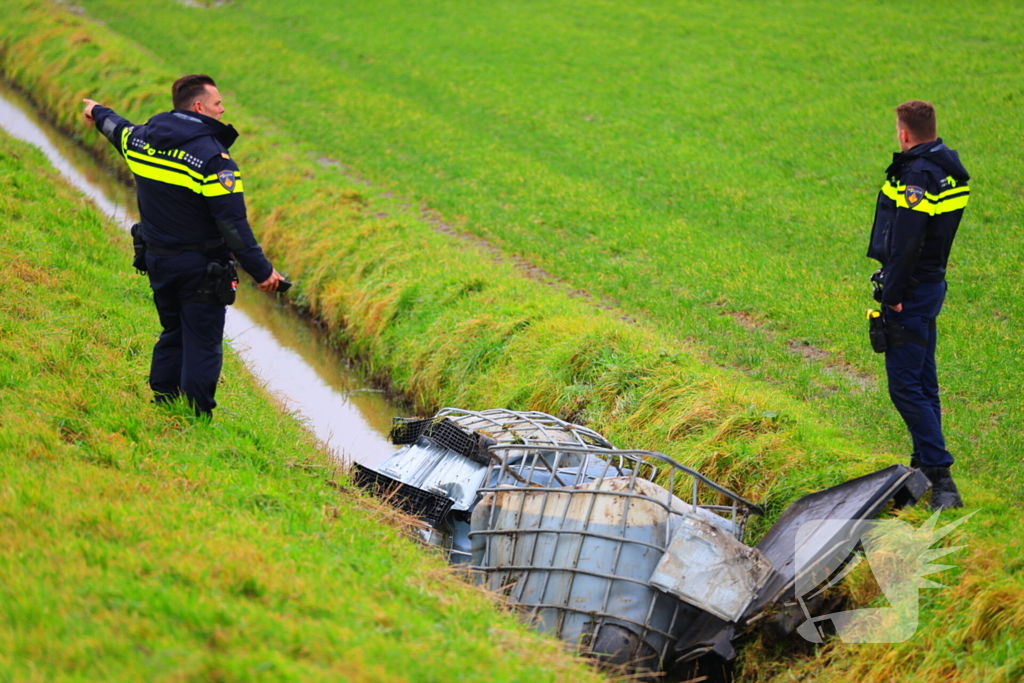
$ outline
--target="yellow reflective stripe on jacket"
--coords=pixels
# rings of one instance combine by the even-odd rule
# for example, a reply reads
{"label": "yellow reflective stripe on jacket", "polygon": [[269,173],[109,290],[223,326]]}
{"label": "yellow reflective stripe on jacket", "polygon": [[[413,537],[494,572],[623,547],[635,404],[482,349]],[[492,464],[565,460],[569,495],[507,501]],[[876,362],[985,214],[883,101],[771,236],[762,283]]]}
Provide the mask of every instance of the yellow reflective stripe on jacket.
{"label": "yellow reflective stripe on jacket", "polygon": [[153,156],[129,150],[126,157],[130,162],[134,160],[150,166],[159,167],[165,170],[184,174],[192,178],[197,182],[202,182],[204,177],[191,169],[188,165],[179,162],[173,161],[165,157]]}
{"label": "yellow reflective stripe on jacket", "polygon": [[244,192],[240,171],[233,171],[234,182],[229,190],[220,181],[217,174],[203,176],[195,172],[186,165],[165,158],[141,154],[127,149],[125,140],[125,157],[133,174],[156,181],[186,188],[198,194],[208,197],[213,197]]}
{"label": "yellow reflective stripe on jacket", "polygon": [[942,192],[937,195],[925,192],[922,198],[915,206],[911,207],[905,197],[906,185],[887,182],[883,185],[882,193],[896,203],[897,208],[904,208],[932,215],[937,215],[954,211],[964,209],[968,202],[970,193],[969,186],[965,184]]}
{"label": "yellow reflective stripe on jacket", "polygon": [[128,141],[133,128],[132,126],[127,126],[122,129],[121,140],[121,147],[120,151],[123,157],[127,157],[128,145]]}
{"label": "yellow reflective stripe on jacket", "polygon": [[230,190],[222,184],[216,174],[207,177],[203,180],[202,187],[202,194],[207,197],[213,197],[231,194],[239,194],[244,191],[241,174],[237,170],[233,172],[234,183]]}
{"label": "yellow reflective stripe on jacket", "polygon": [[186,172],[182,170],[148,163],[134,159],[130,152],[126,158],[131,172],[137,176],[176,186],[184,187],[197,193],[201,193],[201,181],[193,178]]}

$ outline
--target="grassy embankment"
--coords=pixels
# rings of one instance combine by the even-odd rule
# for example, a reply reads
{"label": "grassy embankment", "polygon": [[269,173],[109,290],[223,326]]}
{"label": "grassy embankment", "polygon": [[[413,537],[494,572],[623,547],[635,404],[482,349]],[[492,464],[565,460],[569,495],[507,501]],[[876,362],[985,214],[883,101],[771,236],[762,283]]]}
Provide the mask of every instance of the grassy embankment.
{"label": "grassy embankment", "polygon": [[[671,339],[695,339],[713,361],[734,365],[814,405],[820,415],[882,449],[906,452],[907,438],[885,395],[880,362],[864,341],[863,311],[871,303],[866,278],[875,266],[863,256],[876,192],[895,144],[891,108],[913,95],[937,101],[941,129],[976,177],[974,197],[953,256],[950,298],[942,320],[941,360],[951,449],[962,456],[958,471],[1006,484],[1005,494],[1021,497],[1024,472],[1010,453],[1024,452],[1024,420],[1017,389],[1024,384],[1024,360],[1017,341],[1024,333],[1022,150],[1024,123],[1017,110],[1024,94],[1017,70],[1024,38],[1024,6],[1008,1],[939,7],[927,2],[688,2],[417,3],[251,0],[203,11],[165,0],[139,11],[131,0],[84,0],[86,9],[174,65],[218,72],[241,103],[286,127],[290,134],[405,196],[425,199],[450,220],[598,296],[611,298]],[[211,46],[194,27],[199,21],[219,38]]]}
{"label": "grassy embankment", "polygon": [[[387,376],[425,407],[446,403],[537,408],[589,421],[624,445],[661,448],[777,509],[800,493],[891,461],[891,457],[864,446],[866,432],[834,428],[817,411],[776,387],[763,386],[738,372],[714,365],[721,353],[703,342],[680,347],[674,331],[659,320],[636,326],[526,280],[506,263],[496,263],[456,239],[435,233],[382,187],[356,186],[324,157],[357,158],[363,171],[375,165],[339,143],[295,144],[302,136],[362,134],[400,142],[407,131],[435,119],[410,109],[416,102],[365,93],[326,68],[332,47],[320,61],[302,58],[302,47],[283,43],[284,35],[311,40],[312,27],[268,37],[245,11],[266,6],[250,3],[204,13],[202,20],[225,30],[225,41],[235,49],[245,30],[278,59],[249,59],[271,76],[278,63],[296,76],[264,83],[262,98],[250,93],[247,103],[272,117],[302,116],[308,122],[336,122],[337,92],[365,103],[391,102],[394,112],[410,119],[400,127],[382,110],[367,107],[368,117],[302,129],[295,121],[285,136],[266,118],[258,120],[235,105],[230,113],[248,135],[237,147],[261,235],[300,284],[309,309],[338,327],[338,336],[376,372]],[[1009,675],[1021,663],[1011,641],[1021,623],[1019,567],[1009,506],[967,481],[967,494],[987,508],[972,521],[971,557],[958,588],[929,594],[921,634],[903,645],[856,648],[834,645],[806,662],[807,671],[840,680],[854,673],[868,681],[903,677],[927,680],[954,669],[965,680],[987,680],[994,672]],[[11,10],[4,36],[4,67],[73,131],[77,98],[90,93],[138,120],[163,107],[164,91],[174,72],[87,22],[60,15],[47,22],[38,14]],[[180,33],[197,18],[190,10],[162,4],[150,9],[165,33],[183,42],[158,43],[143,17],[130,29],[166,55],[176,70],[207,69],[244,84],[234,56],[200,49],[183,59],[180,47],[193,38]],[[725,348],[749,348],[717,316],[692,307],[698,329],[704,322]],[[267,110],[268,92],[298,96],[306,105]],[[749,676],[767,678],[775,670],[766,658],[749,656]],[[292,90],[307,77],[323,78],[315,88]],[[762,336],[764,345],[783,343],[789,333]],[[299,10],[273,24],[295,28]],[[820,364],[798,370],[824,379]],[[875,396],[867,413],[881,414],[882,399]],[[544,200],[544,194],[522,193],[516,201]],[[516,171],[531,179],[543,177],[533,168]],[[473,175],[452,187],[475,186]],[[383,132],[370,133],[372,119],[381,123]],[[788,378],[784,353],[778,376]],[[618,264],[642,257],[630,251]],[[396,188],[420,194],[413,183]],[[128,32],[119,18],[104,16]]]}
{"label": "grassy embankment", "polygon": [[[589,422],[623,445],[658,447],[709,470],[744,493],[777,506],[801,492],[889,462],[891,456],[851,448],[846,438],[798,401],[730,370],[714,366],[698,346],[680,346],[642,325],[632,325],[525,277],[507,262],[497,263],[465,241],[438,233],[398,199],[390,204],[371,202],[366,188],[355,187],[339,168],[266,121],[233,104],[246,136],[233,151],[246,174],[247,198],[256,228],[268,249],[296,282],[296,298],[314,315],[335,326],[340,341],[376,375],[385,379],[427,411],[442,405],[529,407]],[[173,72],[95,25],[64,13],[43,24],[39,14],[11,12],[4,43],[4,69],[66,130],[71,131],[124,172],[108,142],[80,122],[80,100],[86,93],[106,103],[123,102],[120,112],[136,121],[165,106],[167,83]]]}
{"label": "grassy embankment", "polygon": [[255,680],[447,681],[454,670],[474,681],[598,680],[583,665],[495,608],[490,599],[454,578],[439,557],[426,554],[396,530],[390,510],[346,491],[344,480],[297,421],[285,415],[232,354],[228,358],[220,397],[223,407],[214,423],[195,422],[184,405],[162,410],[150,404],[145,381],[155,322],[146,283],[131,270],[126,235],[62,182],[40,152],[0,135],[0,357],[0,680],[250,681]]}

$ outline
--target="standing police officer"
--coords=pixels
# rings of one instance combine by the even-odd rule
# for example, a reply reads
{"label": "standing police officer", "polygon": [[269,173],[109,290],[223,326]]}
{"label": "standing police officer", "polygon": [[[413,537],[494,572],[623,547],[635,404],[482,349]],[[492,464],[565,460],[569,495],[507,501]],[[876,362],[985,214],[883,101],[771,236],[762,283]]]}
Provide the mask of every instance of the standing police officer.
{"label": "standing police officer", "polygon": [[890,398],[910,431],[914,450],[910,464],[922,470],[933,484],[932,510],[963,506],[950,472],[953,459],[946,446],[941,426],[941,410],[935,358],[937,335],[936,324],[947,290],[945,275],[949,253],[969,197],[968,174],[955,151],[948,148],[936,135],[935,109],[929,102],[909,101],[896,107],[898,142],[901,150],[887,169],[887,180],[878,196],[876,212],[867,256],[878,260],[883,266],[873,279],[878,283],[876,294],[882,304],[889,340],[886,362]]}
{"label": "standing police officer", "polygon": [[219,121],[225,110],[215,82],[207,75],[188,75],[177,80],[172,87],[173,111],[156,115],[143,125],[135,125],[94,101],[86,98],[83,113],[124,157],[136,179],[142,238],[146,245],[145,264],[163,332],[153,350],[150,383],[158,404],[184,394],[198,415],[210,416],[216,404],[214,397],[222,365],[222,342],[226,307],[233,298],[234,281],[229,251],[256,281],[261,291],[276,291],[282,278],[265,257],[247,222],[241,173],[227,151],[238,136],[234,128]]}

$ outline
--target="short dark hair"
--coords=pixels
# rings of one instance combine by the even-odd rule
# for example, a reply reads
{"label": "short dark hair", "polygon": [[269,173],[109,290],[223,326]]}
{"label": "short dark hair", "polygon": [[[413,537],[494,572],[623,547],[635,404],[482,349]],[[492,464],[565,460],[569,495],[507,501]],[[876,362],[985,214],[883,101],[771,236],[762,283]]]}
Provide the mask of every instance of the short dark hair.
{"label": "short dark hair", "polygon": [[898,121],[911,135],[915,139],[921,141],[929,141],[936,138],[937,129],[935,108],[931,103],[918,100],[911,100],[898,105],[895,109]]}
{"label": "short dark hair", "polygon": [[203,96],[207,85],[216,87],[216,83],[210,76],[203,74],[193,74],[184,76],[175,81],[172,87],[172,100],[174,109],[189,109],[194,102]]}

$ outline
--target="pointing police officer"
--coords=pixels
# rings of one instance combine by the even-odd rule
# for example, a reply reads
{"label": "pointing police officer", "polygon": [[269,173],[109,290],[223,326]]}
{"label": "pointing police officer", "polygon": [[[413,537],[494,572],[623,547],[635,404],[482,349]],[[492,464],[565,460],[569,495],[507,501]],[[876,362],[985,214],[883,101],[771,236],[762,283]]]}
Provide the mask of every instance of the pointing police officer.
{"label": "pointing police officer", "polygon": [[256,281],[261,291],[276,291],[282,279],[263,254],[248,223],[243,193],[243,176],[228,151],[238,135],[232,126],[220,122],[225,109],[214,80],[206,75],[186,75],[172,85],[173,111],[158,114],[142,125],[135,125],[91,99],[85,99],[83,114],[109,140],[127,162],[136,179],[142,238],[146,245],[145,264],[163,332],[154,347],[149,381],[159,404],[183,394],[199,415],[211,415],[216,404],[214,397],[221,369],[225,305],[233,300],[234,281],[230,253]]}
{"label": "pointing police officer", "polygon": [[954,459],[947,449],[941,425],[941,409],[935,358],[937,336],[936,323],[948,289],[945,277],[949,253],[969,197],[968,174],[955,151],[948,148],[936,134],[936,112],[930,103],[914,100],[896,107],[896,132],[901,153],[895,153],[877,202],[876,212],[867,256],[878,260],[883,266],[875,278],[890,340],[885,358],[890,397],[910,432],[913,448],[910,465],[921,468],[933,484],[932,509],[962,507],[962,502],[950,471]]}

